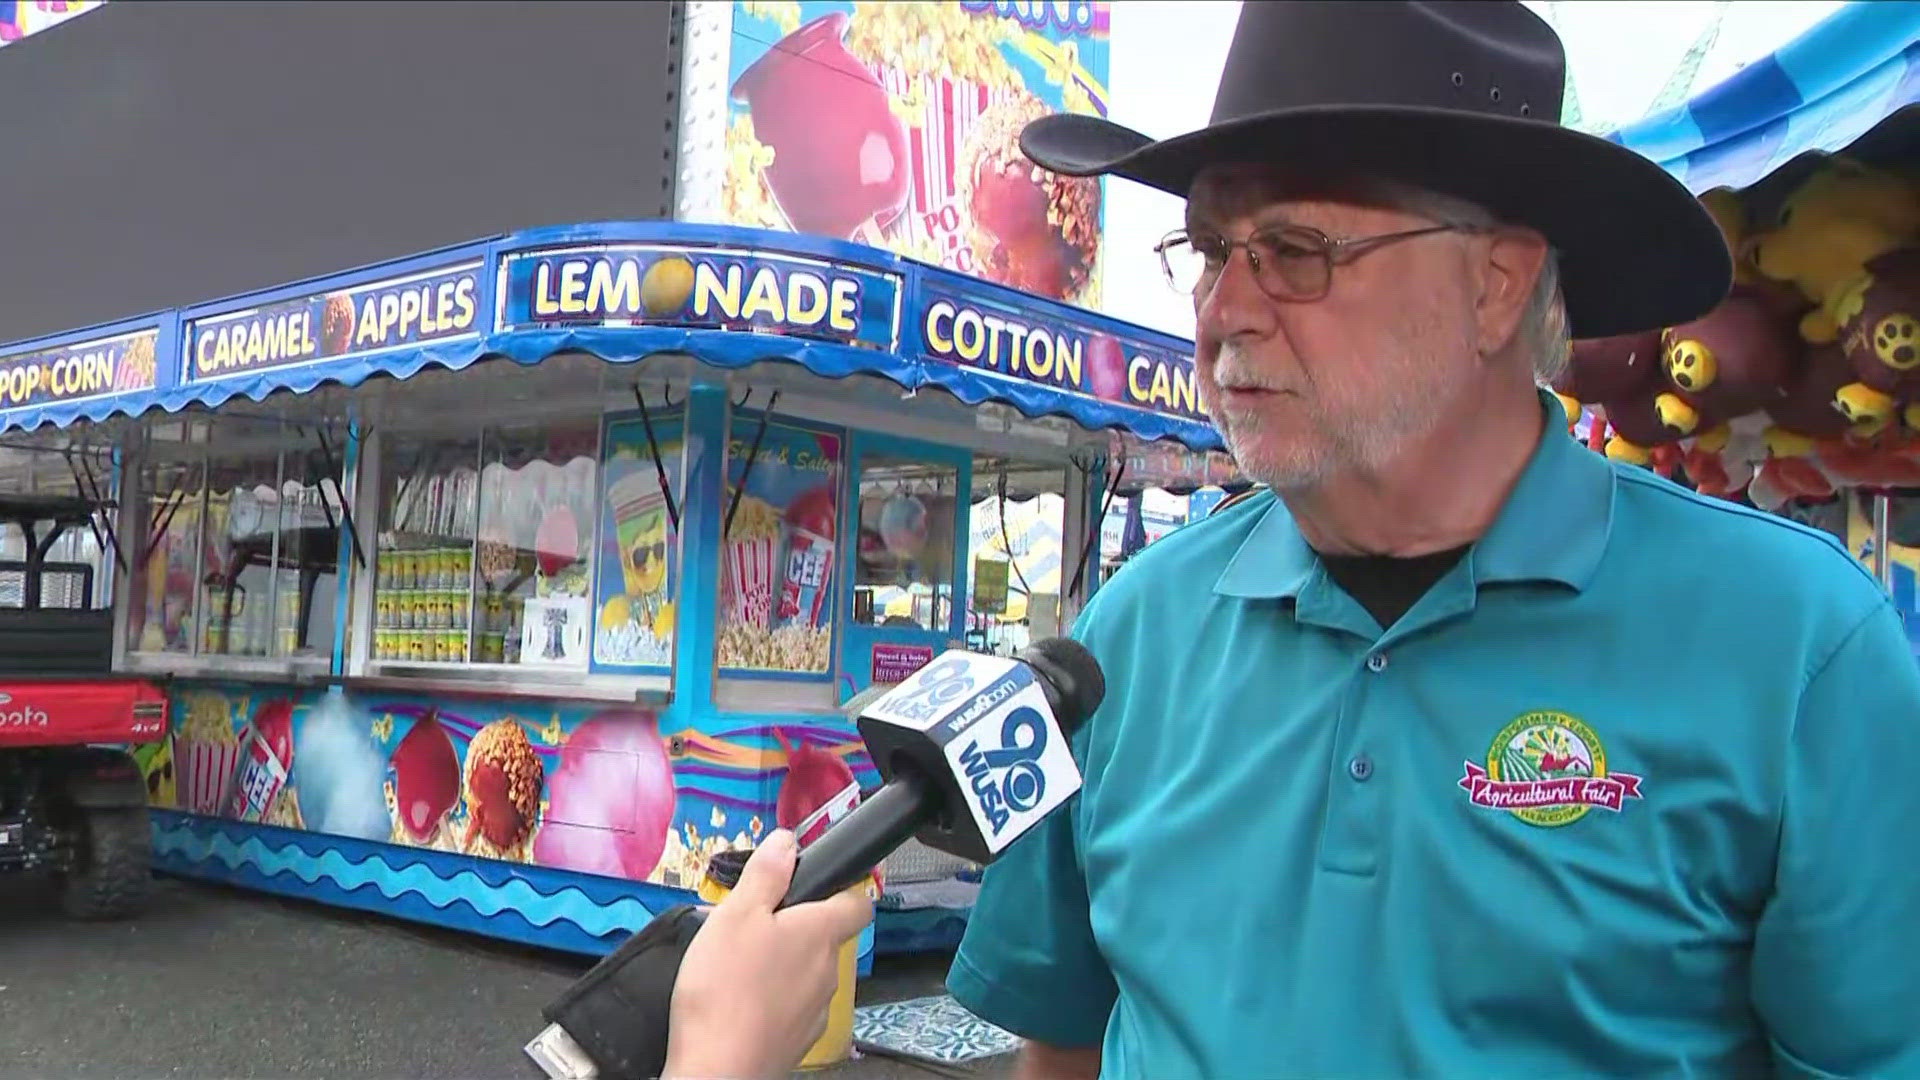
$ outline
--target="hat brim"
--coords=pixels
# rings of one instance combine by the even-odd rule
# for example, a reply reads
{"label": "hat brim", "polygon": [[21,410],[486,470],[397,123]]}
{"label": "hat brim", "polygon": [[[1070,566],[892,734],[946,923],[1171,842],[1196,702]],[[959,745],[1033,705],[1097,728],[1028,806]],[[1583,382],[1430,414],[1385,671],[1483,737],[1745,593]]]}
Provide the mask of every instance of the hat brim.
{"label": "hat brim", "polygon": [[1732,260],[1723,236],[1707,211],[1682,184],[1652,162],[1622,146],[1554,124],[1449,110],[1392,106],[1313,106],[1243,118],[1160,141],[1101,118],[1076,114],[1053,115],[1027,125],[1020,138],[1021,150],[1039,166],[1067,176],[1117,175],[1185,198],[1201,170],[1220,164],[1276,164],[1305,173],[1381,178],[1468,200],[1505,221],[1541,232],[1557,252],[1570,329],[1575,338],[1597,338],[1664,328],[1696,319],[1721,303],[1732,285]]}

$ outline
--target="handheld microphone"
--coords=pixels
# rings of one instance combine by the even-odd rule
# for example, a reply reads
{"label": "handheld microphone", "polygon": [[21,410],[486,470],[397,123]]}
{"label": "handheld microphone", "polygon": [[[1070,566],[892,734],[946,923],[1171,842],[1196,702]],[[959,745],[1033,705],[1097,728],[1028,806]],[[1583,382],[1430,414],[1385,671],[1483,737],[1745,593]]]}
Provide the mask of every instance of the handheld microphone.
{"label": "handheld microphone", "polygon": [[911,836],[936,849],[979,863],[989,863],[1015,839],[1078,791],[1081,779],[1067,743],[1073,732],[1100,705],[1105,689],[1100,665],[1084,647],[1067,638],[1038,640],[1011,659],[953,649],[857,711],[856,725],[885,784],[801,852],[782,907],[828,898],[850,887]]}
{"label": "handheld microphone", "polygon": [[[911,836],[932,848],[986,864],[1080,789],[1081,779],[1068,744],[1073,731],[1097,709],[1106,692],[1100,665],[1084,647],[1068,638],[1038,640],[1011,659],[952,649],[897,686],[860,694],[847,707],[885,784],[800,852],[789,888],[778,908],[825,899],[853,886]],[[681,957],[705,917],[699,909],[683,904],[659,915],[542,1011],[549,1026],[524,1049],[549,1078],[572,1080],[652,1078],[665,1067],[672,988]]]}

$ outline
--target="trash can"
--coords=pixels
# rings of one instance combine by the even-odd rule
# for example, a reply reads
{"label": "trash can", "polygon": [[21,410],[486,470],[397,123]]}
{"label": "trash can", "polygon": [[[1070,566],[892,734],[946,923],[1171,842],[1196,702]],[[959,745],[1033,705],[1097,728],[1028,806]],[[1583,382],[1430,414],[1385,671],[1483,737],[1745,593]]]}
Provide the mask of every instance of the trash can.
{"label": "trash can", "polygon": [[[814,1070],[844,1063],[852,1057],[855,997],[859,940],[857,936],[842,944],[838,960],[839,973],[838,984],[830,1003],[826,1029],[799,1064],[802,1070]],[[737,883],[751,850],[733,850],[716,853],[709,861],[706,872],[696,890],[703,902],[718,904]],[[873,897],[873,881],[870,877],[854,887]]]}

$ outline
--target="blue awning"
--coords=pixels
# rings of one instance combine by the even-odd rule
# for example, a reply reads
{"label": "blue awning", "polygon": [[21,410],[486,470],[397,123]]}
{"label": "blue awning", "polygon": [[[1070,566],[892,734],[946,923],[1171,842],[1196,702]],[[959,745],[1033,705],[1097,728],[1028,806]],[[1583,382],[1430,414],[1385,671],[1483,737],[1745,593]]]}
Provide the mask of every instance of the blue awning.
{"label": "blue awning", "polygon": [[1920,99],[1920,2],[1855,2],[1844,7],[1774,53],[1744,67],[1728,79],[1685,104],[1647,118],[1607,137],[1659,163],[1697,195],[1719,187],[1746,188],[1802,153],[1841,151],[1886,117]]}
{"label": "blue awning", "polygon": [[651,222],[568,226],[516,233],[321,279],[0,348],[0,431],[30,429],[313,390],[329,383],[353,387],[377,375],[405,379],[431,366],[457,370],[496,357],[532,366],[558,353],[583,352],[617,364],[677,352],[729,371],[767,361],[790,362],[829,379],[875,374],[909,390],[942,388],[967,403],[1002,402],[1030,417],[1062,415],[1091,430],[1115,430],[1207,451],[1223,447],[1198,407],[1189,342],[862,246],[763,230]]}

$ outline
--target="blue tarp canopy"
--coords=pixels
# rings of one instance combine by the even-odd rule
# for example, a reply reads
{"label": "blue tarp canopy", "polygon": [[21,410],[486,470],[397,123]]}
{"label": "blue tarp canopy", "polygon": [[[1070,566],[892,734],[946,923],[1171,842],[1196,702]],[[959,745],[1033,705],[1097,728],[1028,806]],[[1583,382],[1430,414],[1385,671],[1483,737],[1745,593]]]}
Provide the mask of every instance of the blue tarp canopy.
{"label": "blue tarp canopy", "polygon": [[1849,147],[1887,117],[1920,100],[1920,3],[1872,0],[1847,5],[1788,44],[1683,105],[1649,117],[1608,137],[1655,161],[1697,194],[1718,188],[1746,189],[1804,153],[1833,154]]}

